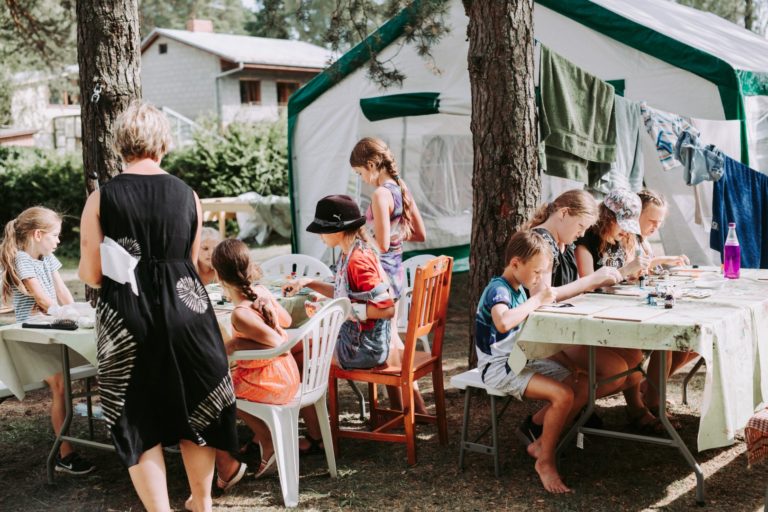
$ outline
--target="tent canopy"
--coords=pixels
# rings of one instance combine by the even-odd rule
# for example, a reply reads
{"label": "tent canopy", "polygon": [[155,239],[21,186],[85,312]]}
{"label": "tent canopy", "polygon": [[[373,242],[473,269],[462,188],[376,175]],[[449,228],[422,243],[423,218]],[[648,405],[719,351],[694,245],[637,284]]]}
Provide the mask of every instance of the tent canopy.
{"label": "tent canopy", "polygon": [[[465,255],[471,228],[472,139],[469,122],[471,100],[467,65],[466,16],[460,0],[452,0],[448,16],[451,31],[432,50],[432,60],[424,60],[402,37],[412,13],[406,8],[292,96],[289,105],[289,173],[293,220],[293,250],[329,259],[321,240],[303,230],[311,222],[317,200],[329,194],[347,192],[366,204],[371,191],[352,173],[347,160],[354,143],[363,136],[377,136],[387,141],[396,157],[402,174],[426,221],[428,240],[420,244],[407,244],[406,250]],[[624,88],[624,97],[645,101],[657,108],[700,119],[738,121],[740,153],[732,156],[759,169],[768,170],[768,41],[719,17],[664,0],[633,2],[626,0],[536,0],[534,12],[534,33],[537,40],[588,72]],[[373,51],[407,75],[402,86],[382,91],[368,79],[364,66]]]}

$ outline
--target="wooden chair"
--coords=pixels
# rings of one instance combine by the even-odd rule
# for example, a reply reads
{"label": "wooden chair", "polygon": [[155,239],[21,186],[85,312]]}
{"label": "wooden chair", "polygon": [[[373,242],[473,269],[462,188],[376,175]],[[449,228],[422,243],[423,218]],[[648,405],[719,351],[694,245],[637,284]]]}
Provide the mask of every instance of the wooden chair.
{"label": "wooden chair", "polygon": [[[400,366],[383,365],[372,369],[358,370],[346,370],[334,365],[331,369],[329,392],[329,403],[334,449],[338,453],[339,438],[365,439],[406,444],[408,464],[416,464],[416,422],[437,424],[440,444],[447,445],[447,431],[442,363],[442,349],[453,262],[453,258],[442,256],[434,259],[417,269],[414,281],[411,312]],[[338,379],[366,382],[369,386],[372,431],[344,430],[339,428]],[[436,416],[415,414],[414,408],[413,383],[419,379],[432,374],[436,411]],[[384,409],[378,406],[376,387],[380,385],[399,387],[402,395],[403,410]],[[415,350],[419,338],[433,332],[433,341],[430,353]],[[402,428],[404,433],[390,431]]]}
{"label": "wooden chair", "polygon": [[[413,286],[416,270],[419,266],[430,261],[437,256],[429,254],[422,254],[410,258],[404,261],[403,265],[405,276],[405,281],[398,306],[397,317],[397,327],[399,333],[405,333],[407,330],[413,290]],[[420,341],[425,352],[431,352],[428,336],[421,336]]]}

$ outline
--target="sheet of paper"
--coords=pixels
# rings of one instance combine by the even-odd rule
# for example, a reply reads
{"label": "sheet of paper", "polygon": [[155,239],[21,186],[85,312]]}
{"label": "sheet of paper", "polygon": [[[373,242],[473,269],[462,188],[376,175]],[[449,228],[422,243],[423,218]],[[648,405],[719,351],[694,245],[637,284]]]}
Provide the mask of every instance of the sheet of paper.
{"label": "sheet of paper", "polygon": [[[610,306],[591,303],[585,301],[567,300],[561,303],[550,305],[541,306],[536,310],[544,312],[577,315],[591,315],[606,309]],[[571,304],[571,306],[565,306],[565,304]]]}
{"label": "sheet of paper", "polygon": [[664,314],[670,310],[656,308],[656,307],[641,305],[630,306],[608,309],[595,314],[594,318],[640,322],[645,321]]}

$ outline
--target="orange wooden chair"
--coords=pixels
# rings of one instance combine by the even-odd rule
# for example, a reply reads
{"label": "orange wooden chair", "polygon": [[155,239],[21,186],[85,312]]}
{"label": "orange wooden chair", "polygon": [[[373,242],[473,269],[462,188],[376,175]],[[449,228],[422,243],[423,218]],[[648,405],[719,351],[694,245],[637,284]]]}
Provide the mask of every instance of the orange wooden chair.
{"label": "orange wooden chair", "polygon": [[[338,454],[339,438],[365,439],[406,444],[409,465],[416,464],[416,422],[437,424],[440,445],[447,445],[447,430],[442,363],[442,350],[453,263],[453,258],[441,255],[418,268],[413,283],[412,304],[400,366],[383,365],[372,369],[358,370],[345,370],[335,365],[331,368],[329,388],[329,405],[334,449]],[[339,428],[338,379],[365,382],[369,385],[371,431],[343,430]],[[413,408],[413,382],[431,373],[436,407],[436,416],[416,414]],[[380,408],[377,399],[377,388],[378,384],[399,387],[402,395],[403,410],[396,410]],[[431,352],[416,351],[416,345],[420,337],[425,336],[433,332]],[[404,432],[391,432],[396,429]]]}

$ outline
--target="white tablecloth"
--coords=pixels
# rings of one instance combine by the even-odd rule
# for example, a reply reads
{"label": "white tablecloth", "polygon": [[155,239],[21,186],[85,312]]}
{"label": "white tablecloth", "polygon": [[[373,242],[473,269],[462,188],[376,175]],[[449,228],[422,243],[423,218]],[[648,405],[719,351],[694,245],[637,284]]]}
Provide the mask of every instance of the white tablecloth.
{"label": "white tablecloth", "polygon": [[[706,299],[678,299],[675,307],[658,316],[642,322],[619,321],[556,313],[535,312],[527,320],[517,342],[529,359],[548,357],[568,345],[586,345],[634,348],[652,350],[694,351],[706,359],[706,376],[698,436],[698,451],[732,444],[736,430],[744,428],[756,407],[768,398],[768,271],[742,270],[742,278],[734,281],[726,280],[722,288]],[[584,297],[591,303],[614,307],[622,307],[642,302],[640,298],[611,295],[589,294]]]}
{"label": "white tablecloth", "polygon": [[88,363],[97,365],[95,333],[94,329],[79,329],[75,331],[65,331],[42,329],[22,329],[19,323],[0,327],[0,379],[19,400],[25,397],[24,386],[29,384],[38,383],[50,376],[61,371],[61,344],[68,346],[74,352],[69,359],[72,367]]}

